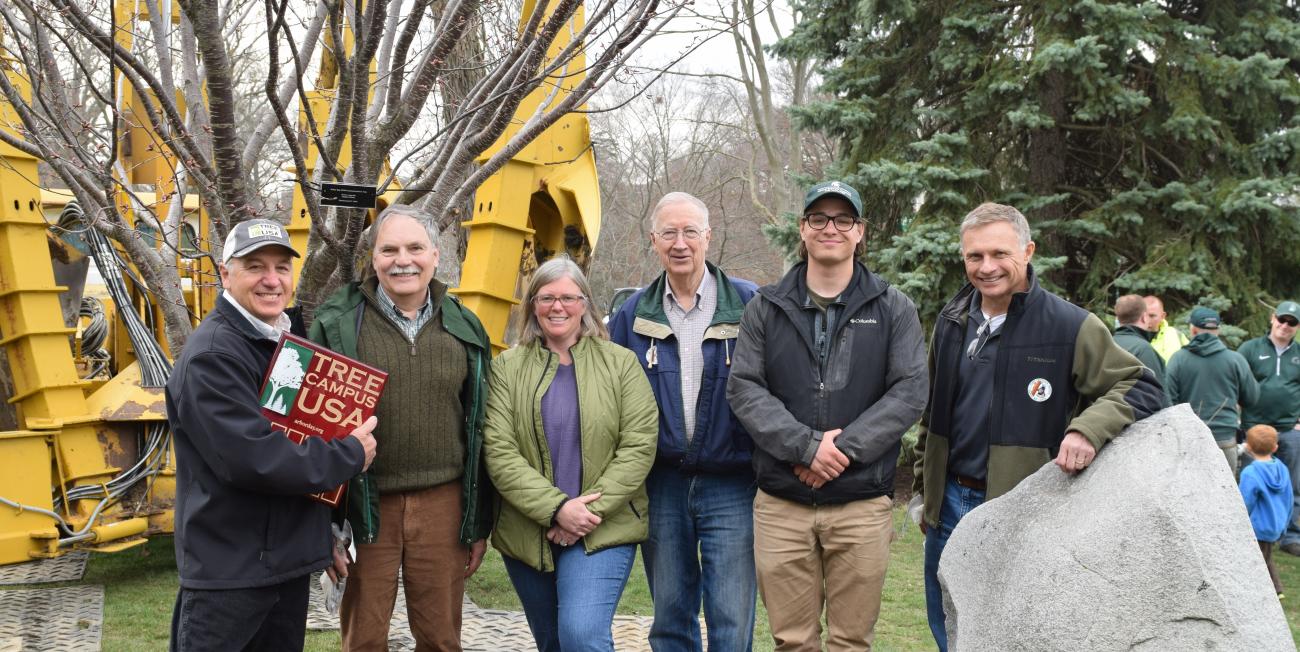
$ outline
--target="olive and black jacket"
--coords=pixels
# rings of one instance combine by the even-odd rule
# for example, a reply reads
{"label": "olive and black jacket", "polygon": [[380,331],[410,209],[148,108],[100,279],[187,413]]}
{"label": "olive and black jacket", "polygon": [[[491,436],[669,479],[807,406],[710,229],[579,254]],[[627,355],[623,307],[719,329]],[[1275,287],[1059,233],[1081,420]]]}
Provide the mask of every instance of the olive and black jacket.
{"label": "olive and black jacket", "polygon": [[[1098,451],[1125,427],[1161,409],[1164,394],[1159,381],[1139,360],[1118,346],[1102,321],[1093,314],[1041,288],[1030,265],[1028,290],[1014,295],[1000,333],[988,419],[987,499],[1003,495],[1056,456],[1066,432],[1079,431]],[[959,378],[955,372],[966,352],[966,325],[975,288],[968,283],[942,310],[936,322],[929,355],[932,381],[928,406],[922,416],[916,451],[914,490],[923,493],[926,524],[936,526],[946,484],[950,435],[957,420],[974,416],[954,413]]]}
{"label": "olive and black jacket", "polygon": [[182,588],[203,590],[251,588],[274,585],[324,568],[331,563],[330,508],[306,496],[336,487],[361,471],[365,459],[362,444],[350,437],[330,442],[312,436],[296,445],[262,415],[258,393],[278,342],[264,338],[238,309],[223,298],[192,334],[177,359],[165,391],[167,418],[173,433],[177,470],[174,515],[176,560]]}
{"label": "olive and black jacket", "polygon": [[[754,440],[753,464],[760,488],[772,495],[803,504],[832,504],[892,495],[901,436],[913,425],[923,409],[927,382],[924,341],[916,308],[907,296],[855,261],[853,279],[828,310],[828,351],[823,364],[817,352],[815,325],[820,311],[808,299],[805,262],[794,266],[778,284],[763,287],[745,309],[726,393],[733,410]],[[851,462],[841,475],[815,491],[799,481],[793,470],[794,464],[810,465],[825,431],[843,428],[834,444]]]}

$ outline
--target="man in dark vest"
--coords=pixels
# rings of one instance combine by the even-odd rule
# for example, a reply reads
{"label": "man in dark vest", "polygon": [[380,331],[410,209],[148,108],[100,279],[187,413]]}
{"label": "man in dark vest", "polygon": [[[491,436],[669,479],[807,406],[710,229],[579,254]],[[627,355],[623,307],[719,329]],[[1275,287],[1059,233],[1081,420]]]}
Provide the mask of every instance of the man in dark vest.
{"label": "man in dark vest", "polygon": [[937,571],[946,542],[959,521],[976,506],[1004,494],[1051,460],[1066,474],[1079,473],[1091,463],[1098,450],[1129,424],[1162,408],[1161,384],[1140,361],[1116,345],[1107,327],[1095,316],[1040,287],[1030,263],[1035,250],[1026,218],[1012,206],[984,203],[967,214],[960,225],[961,251],[968,283],[945,305],[936,322],[930,348],[931,391],[918,436],[914,489],[924,500],[922,530],[926,535],[924,568],[928,621],[939,650],[947,650],[946,623]]}
{"label": "man in dark vest", "polygon": [[384,210],[371,228],[372,258],[367,280],[344,285],[319,308],[311,332],[311,339],[390,373],[376,412],[381,424],[375,436],[384,443],[373,467],[350,483],[346,513],[358,546],[339,612],[344,650],[386,649],[400,567],[411,629],[420,650],[460,650],[461,607],[465,582],[481,563],[492,522],[492,490],[481,453],[483,412],[490,354],[489,341],[478,319],[434,278],[438,258],[436,226],[431,215],[409,206],[395,205]]}

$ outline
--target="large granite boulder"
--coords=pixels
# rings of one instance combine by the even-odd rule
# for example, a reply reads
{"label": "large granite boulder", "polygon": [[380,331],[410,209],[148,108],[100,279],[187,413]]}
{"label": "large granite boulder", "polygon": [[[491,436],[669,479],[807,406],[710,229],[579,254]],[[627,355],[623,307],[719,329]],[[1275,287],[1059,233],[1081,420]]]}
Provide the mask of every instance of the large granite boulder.
{"label": "large granite boulder", "polygon": [[1049,463],[1006,495],[980,506],[963,519],[948,542],[940,565],[950,648],[957,651],[1135,650],[1139,651],[1208,650],[1295,651],[1296,647],[1257,546],[1241,496],[1209,431],[1187,405],[1179,405],[1136,424],[1107,446],[1084,473],[1070,478]]}

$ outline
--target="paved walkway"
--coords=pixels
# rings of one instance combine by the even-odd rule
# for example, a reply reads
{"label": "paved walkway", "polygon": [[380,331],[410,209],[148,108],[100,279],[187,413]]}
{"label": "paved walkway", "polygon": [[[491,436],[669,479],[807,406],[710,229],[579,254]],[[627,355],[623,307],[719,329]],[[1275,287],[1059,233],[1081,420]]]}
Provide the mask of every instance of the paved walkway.
{"label": "paved walkway", "polygon": [[[463,608],[462,645],[466,651],[500,652],[530,651],[536,649],[524,615],[520,612],[479,608],[466,597]],[[621,652],[626,651],[638,652],[650,650],[647,640],[652,617],[616,616],[613,627],[615,648]],[[389,652],[407,652],[416,649],[407,620],[404,592],[399,584],[395,608],[389,634]],[[323,596],[318,582],[313,581],[308,618],[308,628],[319,630],[338,629],[338,618],[325,612]]]}

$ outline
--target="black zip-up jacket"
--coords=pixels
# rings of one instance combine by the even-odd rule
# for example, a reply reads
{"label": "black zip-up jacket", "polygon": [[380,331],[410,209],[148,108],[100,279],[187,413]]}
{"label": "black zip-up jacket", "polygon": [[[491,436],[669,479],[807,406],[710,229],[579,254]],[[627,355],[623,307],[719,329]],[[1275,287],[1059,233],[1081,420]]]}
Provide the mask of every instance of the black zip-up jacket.
{"label": "black zip-up jacket", "polygon": [[[764,287],[746,307],[735,351],[727,395],[733,410],[755,441],[753,462],[759,485],[766,493],[803,504],[835,504],[893,494],[894,474],[902,435],[919,417],[925,405],[928,382],[925,347],[917,310],[910,299],[856,262],[853,278],[838,300],[843,304],[831,324],[828,353],[823,365],[816,352],[815,307],[808,300],[805,262],[792,268],[778,284]],[[825,430],[844,429],[834,443],[851,461],[841,475],[815,491],[797,479],[792,465],[810,465]]]}
{"label": "black zip-up jacket", "polygon": [[217,299],[216,306],[189,338],[177,361],[165,391],[168,420],[173,432],[177,467],[176,500],[174,510],[176,561],[183,589],[235,589],[274,585],[327,567],[331,562],[330,509],[305,495],[334,488],[361,471],[364,461],[364,448],[352,437],[329,442],[311,436],[300,446],[272,427],[259,408],[259,390],[277,342],[263,338],[248,320],[224,298]]}

